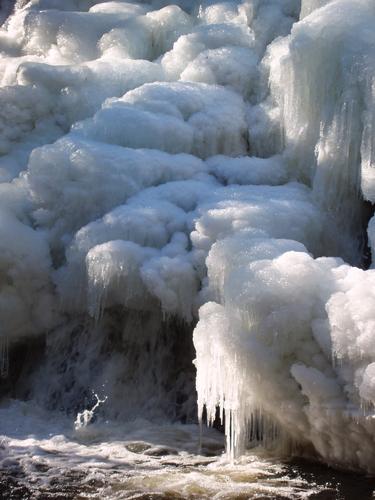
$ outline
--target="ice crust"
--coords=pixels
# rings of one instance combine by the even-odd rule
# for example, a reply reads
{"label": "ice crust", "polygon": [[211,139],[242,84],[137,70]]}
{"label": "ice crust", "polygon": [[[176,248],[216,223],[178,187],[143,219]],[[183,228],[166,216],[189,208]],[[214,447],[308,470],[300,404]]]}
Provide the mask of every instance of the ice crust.
{"label": "ice crust", "polygon": [[[177,1],[175,5],[159,0],[144,2],[77,0],[16,2],[14,13],[0,27],[0,343],[11,345],[48,332],[54,352],[68,352],[70,324],[85,321],[95,334],[78,373],[89,384],[90,375],[82,373],[100,354],[100,335],[104,336],[114,310],[122,310],[132,318],[123,334],[132,337],[140,352],[129,351],[128,377],[136,363],[144,378],[145,394],[152,394],[154,373],[147,373],[151,337],[156,337],[165,318],[195,327],[198,411],[214,421],[218,405],[225,420],[228,454],[237,458],[251,440],[303,453],[313,451],[328,462],[375,472],[374,426],[375,384],[375,269],[358,268],[364,244],[363,200],[375,203],[374,142],[375,9],[372,0],[297,1],[293,0]],[[106,355],[102,358],[104,378],[121,377],[120,357]],[[122,394],[118,384],[108,383],[109,402],[118,416]],[[134,417],[140,394],[122,379],[127,402]],[[368,243],[375,253],[375,217],[368,224]],[[160,393],[148,402],[149,411],[161,401]],[[59,385],[59,376],[51,376],[50,385]],[[156,354],[166,348],[160,340]]]}

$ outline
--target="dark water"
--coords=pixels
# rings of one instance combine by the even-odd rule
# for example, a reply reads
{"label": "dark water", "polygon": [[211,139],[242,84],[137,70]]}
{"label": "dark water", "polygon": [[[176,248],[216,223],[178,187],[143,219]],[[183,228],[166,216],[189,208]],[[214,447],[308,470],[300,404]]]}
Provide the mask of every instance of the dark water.
{"label": "dark water", "polygon": [[[264,486],[280,488],[280,495],[275,492],[257,491],[253,493],[232,493],[226,492],[212,497],[204,492],[204,487],[201,491],[179,494],[176,490],[166,491],[150,491],[135,490],[127,482],[128,469],[113,471],[103,477],[85,481],[86,473],[78,470],[65,471],[59,476],[48,482],[48,486],[40,487],[36,490],[32,480],[28,480],[20,470],[18,473],[0,472],[0,498],[4,500],[12,499],[17,500],[40,499],[68,500],[94,498],[116,498],[146,500],[176,499],[223,498],[236,500],[253,499],[273,499],[304,498],[324,500],[365,500],[375,498],[375,478],[339,471],[326,466],[299,459],[283,464],[282,471],[266,479],[260,477],[261,491]],[[188,474],[198,466],[175,465],[178,472]],[[160,471],[172,476],[171,463],[160,464]],[[254,482],[254,477],[249,473],[248,482]],[[285,493],[284,488],[291,488],[290,492]],[[48,474],[48,469],[44,472]]]}

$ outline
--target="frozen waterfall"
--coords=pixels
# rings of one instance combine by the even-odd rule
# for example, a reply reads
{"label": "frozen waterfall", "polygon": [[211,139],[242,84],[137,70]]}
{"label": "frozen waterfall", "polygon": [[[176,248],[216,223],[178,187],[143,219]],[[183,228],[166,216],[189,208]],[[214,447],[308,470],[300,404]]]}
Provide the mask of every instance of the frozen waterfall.
{"label": "frozen waterfall", "polygon": [[120,423],[146,418],[154,422],[196,421],[213,423],[220,415],[225,428],[228,455],[234,460],[256,443],[285,454],[315,455],[329,464],[375,473],[375,259],[370,256],[375,250],[375,96],[375,5],[373,0],[175,0],[115,0],[20,0],[0,4],[0,132],[0,396],[28,401],[49,410],[61,410],[76,419],[77,414]]}

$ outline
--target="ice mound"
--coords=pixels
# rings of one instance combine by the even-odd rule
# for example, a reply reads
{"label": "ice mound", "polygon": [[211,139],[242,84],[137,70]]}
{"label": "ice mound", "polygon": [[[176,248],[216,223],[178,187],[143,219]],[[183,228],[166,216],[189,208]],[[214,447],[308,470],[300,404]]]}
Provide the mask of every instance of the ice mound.
{"label": "ice mound", "polygon": [[127,91],[135,88],[145,83],[163,79],[163,74],[159,65],[145,60],[136,60],[130,59],[114,60],[108,57],[103,57],[97,60],[75,65],[59,65],[53,66],[40,62],[24,62],[18,67],[17,80],[21,85],[32,85],[47,91],[54,102],[53,111],[61,126],[66,130],[76,121],[90,116],[99,109],[103,101],[110,96],[121,96]]}
{"label": "ice mound", "polygon": [[190,153],[203,158],[217,154],[238,155],[246,153],[248,140],[243,100],[235,93],[217,86],[209,86],[205,84],[182,83],[158,83],[148,84],[129,92],[121,99],[107,101],[100,111],[91,119],[75,125],[72,129],[75,133],[91,139],[134,148],[152,148],[174,153],[181,152]]}
{"label": "ice mound", "polygon": [[283,184],[288,181],[288,176],[286,163],[281,156],[276,156],[266,159],[254,157],[238,157],[234,158],[226,157],[222,155],[218,155],[207,159],[208,171],[211,173],[223,184],[256,185],[274,185]]}
{"label": "ice mound", "polygon": [[[237,48],[237,53],[240,58],[244,51],[239,51],[238,48],[247,49],[248,54],[252,54],[254,43],[254,35],[246,23],[236,24],[218,24],[198,25],[192,33],[180,37],[175,43],[172,50],[166,53],[161,60],[161,64],[169,79],[179,79],[184,71],[188,68],[192,69],[197,66],[204,56],[214,55],[216,50],[216,54],[220,54],[219,49],[230,48],[233,52],[233,48]],[[251,67],[251,61],[246,61],[246,66]],[[230,64],[226,60],[225,65]],[[213,59],[211,65],[216,61]],[[242,68],[240,73],[244,74]],[[237,77],[233,74],[233,78]],[[207,72],[209,68],[205,70]]]}
{"label": "ice mound", "polygon": [[[230,235],[240,233],[251,234],[255,232],[300,240],[312,247],[319,237],[320,227],[320,214],[311,203],[308,189],[298,184],[260,188],[248,186],[218,187],[213,178],[202,181],[178,181],[143,190],[126,203],[79,230],[67,251],[67,264],[57,272],[56,280],[67,307],[86,308],[94,317],[98,317],[103,307],[117,304],[144,309],[160,307],[167,313],[173,313],[190,320],[196,312],[199,284],[205,275],[205,258],[214,242]],[[293,217],[293,225],[288,224]]]}
{"label": "ice mound", "polygon": [[[111,293],[112,288],[119,289],[118,281],[124,273],[132,283],[138,280],[147,285],[154,296],[159,299],[167,312],[179,312],[183,316],[191,317],[191,309],[183,304],[182,312],[178,307],[181,300],[164,299],[165,294],[181,294],[176,288],[186,295],[190,304],[194,299],[197,286],[194,270],[186,254],[187,238],[178,235],[186,228],[186,213],[171,203],[159,200],[152,208],[146,205],[122,206],[107,214],[104,218],[81,229],[67,252],[67,269],[59,270],[59,281],[62,295],[66,297],[67,304],[72,300],[76,308],[78,304],[77,293],[81,290],[88,293],[89,299],[94,295]],[[116,295],[121,300],[109,302],[113,304],[127,304],[128,296],[137,298],[137,308],[146,309],[153,306],[140,285],[133,288],[129,285]],[[114,252],[114,258],[109,260],[107,256],[103,259],[101,255]],[[178,279],[179,273],[183,274],[187,272],[187,281]],[[186,293],[188,282],[194,284],[193,289]],[[88,287],[85,287],[85,275],[87,271]],[[79,284],[78,288],[73,284],[80,278]],[[88,308],[93,311],[93,305],[89,303]],[[121,242],[133,242],[130,246]],[[132,256],[136,253],[136,261]],[[108,243],[105,248],[102,243]]]}
{"label": "ice mound", "polygon": [[19,220],[11,213],[4,209],[0,209],[0,237],[1,243],[0,272],[1,276],[0,295],[0,315],[2,319],[2,325],[0,333],[1,337],[17,338],[32,335],[38,335],[42,331],[54,326],[55,317],[55,299],[50,278],[51,266],[48,245],[44,234],[37,232]]}
{"label": "ice mound", "polygon": [[1,129],[2,131],[0,149],[1,154],[7,153],[11,148],[11,144],[19,139],[33,129],[35,121],[38,121],[49,116],[51,112],[52,104],[48,95],[31,87],[6,87],[1,89],[0,99],[2,103],[1,110]]}
{"label": "ice mound", "polygon": [[[217,189],[209,200],[204,200],[198,208],[199,218],[191,235],[192,242],[197,248],[208,251],[215,242],[237,233],[260,230],[269,235],[278,238],[288,238],[303,241],[311,248],[319,237],[321,220],[319,212],[311,202],[309,191],[302,185],[294,183],[283,186],[233,186]],[[294,200],[290,204],[290,199]],[[290,220],[294,221],[290,225]]]}
{"label": "ice mound", "polygon": [[224,47],[224,48],[208,50],[202,52],[191,62],[187,66],[181,74],[180,80],[184,81],[199,82],[226,86],[236,91],[247,98],[256,95],[258,88],[258,79],[259,77],[257,65],[259,59],[253,51],[245,47]]}
{"label": "ice mound", "polygon": [[54,121],[52,112],[53,106],[51,97],[41,89],[25,86],[14,85],[0,88],[0,155],[0,182],[6,182],[17,176],[19,172],[26,164],[30,150],[48,140],[52,141],[61,135],[61,129]]}
{"label": "ice mound", "polygon": [[[247,439],[263,438],[265,443],[274,441],[286,450],[295,443],[302,445],[311,442],[319,454],[331,463],[346,463],[350,466],[373,470],[374,452],[372,447],[361,446],[362,439],[371,440],[374,430],[372,411],[367,412],[374,404],[373,340],[371,334],[374,324],[372,313],[375,303],[374,271],[364,271],[344,265],[340,259],[327,258],[313,259],[299,243],[282,240],[264,240],[252,237],[244,239],[239,237],[224,239],[213,246],[207,260],[209,284],[208,296],[217,302],[207,302],[200,310],[200,320],[193,334],[196,351],[198,403],[201,413],[205,404],[209,420],[214,421],[217,404],[225,411],[228,448],[233,456],[241,452]],[[269,420],[261,435],[250,424],[260,415]],[[235,252],[237,257],[235,266],[231,258]]]}
{"label": "ice mound", "polygon": [[129,197],[150,186],[173,181],[198,178],[206,174],[207,168],[203,162],[195,157],[183,154],[172,155],[156,150],[129,149],[78,138],[73,135],[68,135],[52,145],[36,149],[32,153],[27,174],[27,184],[36,208],[33,214],[38,226],[49,230],[49,235],[52,245],[56,248],[67,245],[75,232],[89,222],[102,216],[111,209],[125,202]]}
{"label": "ice mound", "polygon": [[80,3],[82,12],[74,12],[69,9],[79,9],[78,2],[63,10],[53,2],[30,2],[24,8],[20,5],[0,33],[0,78],[2,85],[0,100],[4,112],[0,119],[2,134],[0,144],[0,153],[11,153],[0,161],[5,173],[4,180],[15,176],[26,167],[28,156],[33,148],[47,142],[52,142],[68,131],[72,124],[94,114],[107,97],[121,96],[126,92],[148,82],[165,80],[164,71],[160,64],[151,61],[171,48],[178,37],[191,29],[193,20],[189,15],[176,6],[168,6],[157,10],[124,2],[109,2],[91,6],[89,12],[84,12],[93,2]]}
{"label": "ice mound", "polygon": [[[67,252],[67,267],[58,271],[57,282],[66,303],[72,307],[88,308],[95,317],[98,313],[90,298],[99,294],[104,298],[95,299],[94,303],[115,304],[125,305],[133,296],[137,298],[135,307],[143,309],[156,309],[160,303],[166,312],[180,314],[190,320],[198,286],[198,282],[193,264],[193,256],[188,251],[188,241],[187,236],[193,211],[200,196],[208,195],[209,191],[215,187],[214,181],[204,182],[191,180],[164,184],[160,187],[142,191],[140,195],[130,199],[128,203],[119,207],[108,213],[102,218],[80,229]],[[119,290],[118,282],[124,272],[130,281],[140,283],[134,287],[127,286],[117,293],[111,289]],[[110,260],[101,256],[106,251],[115,252],[116,258]],[[118,298],[105,303],[105,295]],[[182,200],[180,195],[182,188],[185,192]],[[185,302],[180,298],[181,294],[185,297]],[[99,283],[105,284],[102,288]]]}
{"label": "ice mound", "polygon": [[[128,4],[128,8],[120,8],[114,1],[114,5],[109,4],[103,8],[91,8],[89,12],[62,11],[53,9],[47,10],[33,10],[28,12],[24,19],[25,41],[25,49],[32,54],[43,54],[79,62],[96,59],[100,55],[100,51],[116,43],[119,50],[123,41],[130,50],[138,46],[138,52],[145,41],[148,58],[143,55],[138,55],[137,59],[154,59],[171,48],[175,40],[181,35],[191,30],[192,21],[189,15],[176,5],[167,6],[159,10],[145,13],[144,9],[137,9]],[[121,31],[126,32],[121,37]],[[83,32],[82,25],[86,28]]]}

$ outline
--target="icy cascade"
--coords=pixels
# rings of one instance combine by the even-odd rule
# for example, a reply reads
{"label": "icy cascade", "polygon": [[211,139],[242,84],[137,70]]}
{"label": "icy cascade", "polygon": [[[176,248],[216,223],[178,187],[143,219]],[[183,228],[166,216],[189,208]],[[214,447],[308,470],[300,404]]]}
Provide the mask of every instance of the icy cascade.
{"label": "icy cascade", "polygon": [[[15,13],[6,22],[1,34],[2,52],[1,67],[4,108],[2,172],[4,180],[2,184],[4,212],[14,214],[26,233],[52,254],[52,268],[49,257],[41,258],[35,242],[21,245],[39,262],[26,267],[45,280],[44,266],[65,300],[81,311],[86,311],[86,294],[90,304],[88,308],[95,316],[94,303],[99,304],[113,282],[121,282],[119,270],[129,261],[132,245],[145,246],[144,255],[133,246],[137,261],[124,272],[128,279],[146,260],[151,262],[128,292],[135,297],[151,293],[167,312],[178,312],[191,319],[199,279],[204,275],[204,253],[190,251],[188,242],[198,204],[214,189],[230,181],[225,155],[204,163],[200,158],[175,153],[192,153],[203,159],[214,154],[242,155],[248,149],[247,98],[255,99],[260,77],[257,65],[266,45],[274,36],[288,33],[299,4],[271,2],[267,8],[245,3],[209,4],[200,10],[198,5],[161,5],[136,4],[123,2],[71,2],[58,12],[54,2],[17,2]],[[236,182],[277,183],[287,180],[284,162],[280,157],[270,162],[245,158],[236,160]],[[19,292],[11,308],[7,302],[9,315],[26,324],[27,306],[19,302]],[[16,276],[21,275],[22,259],[15,256],[13,263],[3,263],[11,277],[11,291]],[[27,281],[23,294],[35,301],[39,296],[35,279]],[[56,308],[63,312],[48,280],[40,286],[50,302],[57,300]],[[159,195],[152,190],[125,206],[127,199],[147,188],[165,184]],[[186,276],[189,289],[172,290],[182,285],[175,273]],[[26,335],[10,326],[4,333],[17,338]],[[48,147],[36,148],[41,142],[49,142],[59,135],[66,136]],[[116,240],[129,241],[115,244],[112,259],[106,254]],[[90,284],[88,295],[85,290],[85,267]],[[66,135],[74,120],[92,116],[75,124]],[[227,192],[223,188],[214,198],[218,199]],[[57,324],[63,319],[56,312],[54,319]],[[180,81],[173,83],[167,81],[180,76]],[[112,302],[127,303],[127,297]],[[34,331],[42,331],[45,327],[36,325]],[[185,199],[180,196],[181,189],[186,190]],[[254,167],[254,173],[241,175]],[[167,184],[188,180],[186,184]],[[135,230],[126,223],[130,218]],[[27,172],[17,176],[27,165]],[[141,85],[155,79],[157,83]],[[88,28],[82,33],[82,22]]]}
{"label": "icy cascade", "polygon": [[361,197],[374,203],[374,111],[375,39],[373,28],[375,17],[373,1],[363,0],[356,2],[338,0],[326,1],[302,2],[301,22],[294,25],[290,36],[276,42],[270,47],[268,65],[270,73],[270,84],[281,115],[281,121],[285,136],[286,151],[293,170],[300,178],[312,185],[315,199],[339,225],[340,232],[333,236],[339,245],[335,250],[351,262],[358,248],[362,251],[364,242],[360,240],[361,220]]}
{"label": "icy cascade", "polygon": [[[294,242],[243,236],[237,232],[236,236],[216,241],[207,257],[208,281],[205,297],[213,299],[200,309],[200,320],[194,334],[197,357],[198,404],[201,412],[206,404],[209,420],[214,421],[217,404],[226,411],[226,430],[229,450],[234,455],[242,450],[247,440],[272,440],[284,448],[313,445],[318,454],[330,462],[373,470],[374,458],[373,438],[374,434],[373,406],[375,402],[373,345],[375,272],[353,268],[336,258],[315,259]],[[361,220],[361,196],[373,202],[373,89],[375,45],[371,28],[375,13],[373,3],[337,1],[324,6],[302,5],[302,21],[293,26],[291,35],[272,44],[264,61],[270,73],[271,95],[261,106],[270,123],[279,113],[286,146],[284,155],[291,173],[312,187],[312,197],[325,214],[322,220],[325,253],[340,250],[342,255],[355,261]],[[369,226],[369,239],[373,242],[373,220]],[[272,101],[279,105],[275,112]]]}
{"label": "icy cascade", "polygon": [[[151,3],[70,1],[61,5],[52,0],[17,2],[13,13],[0,31],[1,119],[1,181],[2,244],[0,305],[4,323],[0,334],[5,346],[10,346],[10,376],[20,377],[13,394],[31,394],[44,404],[76,412],[88,406],[91,392],[111,396],[99,410],[111,416],[133,416],[140,410],[156,416],[192,415],[193,405],[191,332],[200,302],[198,291],[206,275],[205,257],[218,232],[231,234],[239,224],[246,229],[252,216],[257,216],[256,226],[278,223],[271,220],[277,211],[284,222],[293,213],[286,201],[291,197],[317,219],[306,189],[301,186],[276,187],[288,181],[285,160],[279,155],[269,160],[246,157],[249,146],[248,111],[258,98],[262,77],[258,65],[269,42],[277,35],[286,35],[298,14],[299,2],[271,2],[264,7],[256,2],[200,3],[179,1],[177,5],[155,1]],[[39,352],[40,371],[26,363],[24,368],[12,353],[18,343],[39,344],[30,338],[46,334],[46,358]],[[221,205],[214,219],[228,211],[224,228],[206,221],[191,243],[198,217]],[[305,234],[306,215],[285,233],[291,237],[313,240]],[[245,189],[247,183],[275,185],[262,191]],[[36,387],[48,377],[49,385],[41,394]],[[264,195],[274,200],[268,208]],[[5,348],[2,364],[8,366]],[[136,387],[142,379],[142,396]],[[126,391],[126,404],[119,395]],[[171,394],[172,406],[165,394]]]}
{"label": "icy cascade", "polygon": [[[149,2],[69,0],[62,7],[54,0],[19,2],[0,32],[0,176],[0,271],[1,365],[12,372],[12,347],[45,334],[46,353],[37,369],[21,368],[15,393],[31,395],[42,404],[85,415],[83,409],[94,405],[81,400],[94,392],[102,402],[97,412],[112,418],[190,418],[194,408],[191,365],[191,332],[199,317],[194,333],[199,414],[214,420],[218,405],[225,416],[228,451],[236,457],[252,439],[304,451],[312,449],[327,461],[370,470],[375,460],[373,412],[375,351],[373,343],[375,271],[351,267],[335,255],[355,262],[358,256],[362,196],[373,202],[372,153],[373,125],[373,34],[367,33],[375,14],[369,1],[302,2],[291,0],[204,2],[154,0]],[[374,221],[367,232],[374,247]],[[37,388],[49,381],[42,395]]]}

